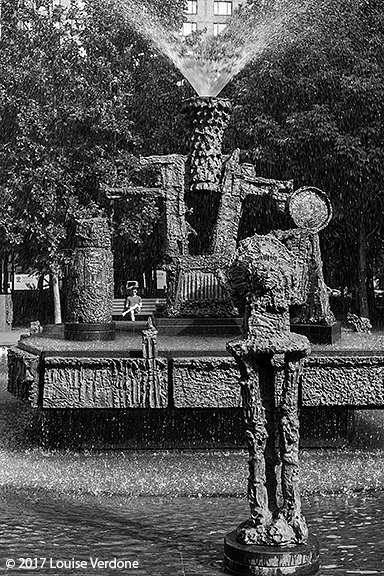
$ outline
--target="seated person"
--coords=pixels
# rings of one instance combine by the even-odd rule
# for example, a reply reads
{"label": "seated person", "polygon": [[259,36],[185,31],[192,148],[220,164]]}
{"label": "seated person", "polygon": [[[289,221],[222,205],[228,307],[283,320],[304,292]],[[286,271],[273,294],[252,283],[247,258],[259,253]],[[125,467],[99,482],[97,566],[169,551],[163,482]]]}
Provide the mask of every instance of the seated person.
{"label": "seated person", "polygon": [[130,314],[131,320],[135,322],[135,311],[140,313],[142,306],[142,298],[138,294],[137,288],[132,288],[132,294],[126,298],[125,309],[121,316],[125,317],[126,314]]}

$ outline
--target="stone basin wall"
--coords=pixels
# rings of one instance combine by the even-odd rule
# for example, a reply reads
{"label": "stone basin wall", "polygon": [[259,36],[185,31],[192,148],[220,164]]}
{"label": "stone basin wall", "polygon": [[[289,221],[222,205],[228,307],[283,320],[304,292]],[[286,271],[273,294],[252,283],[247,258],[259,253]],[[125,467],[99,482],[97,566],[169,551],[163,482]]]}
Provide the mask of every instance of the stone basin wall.
{"label": "stone basin wall", "polygon": [[[233,359],[225,355],[225,343],[230,337],[178,336],[172,339],[160,334],[158,339],[159,353],[155,360],[142,358],[140,327],[135,325],[135,331],[113,342],[97,343],[87,343],[88,351],[84,353],[84,343],[70,343],[52,338],[35,336],[21,340],[16,348],[9,349],[9,392],[30,406],[33,434],[45,447],[114,448],[177,448],[244,447],[243,422],[237,368]],[[384,337],[361,335],[348,336],[344,330],[342,339],[335,345],[314,345],[312,355],[307,359],[301,389],[300,429],[302,446],[346,446],[354,436],[354,408],[375,408],[384,406]]]}
{"label": "stone basin wall", "polygon": [[[240,391],[238,383],[238,371],[234,360],[217,351],[211,350],[209,355],[199,355],[191,351],[180,357],[168,350],[153,360],[140,358],[140,350],[131,350],[124,353],[93,351],[89,354],[67,351],[63,353],[51,351],[39,352],[32,347],[24,344],[22,348],[18,347],[9,350],[9,392],[34,407],[47,408],[150,408],[157,409],[176,408],[235,408],[240,406]],[[384,353],[358,353],[349,350],[336,353],[314,352],[306,361],[301,387],[301,406],[306,407],[334,406],[345,407],[384,407]]]}

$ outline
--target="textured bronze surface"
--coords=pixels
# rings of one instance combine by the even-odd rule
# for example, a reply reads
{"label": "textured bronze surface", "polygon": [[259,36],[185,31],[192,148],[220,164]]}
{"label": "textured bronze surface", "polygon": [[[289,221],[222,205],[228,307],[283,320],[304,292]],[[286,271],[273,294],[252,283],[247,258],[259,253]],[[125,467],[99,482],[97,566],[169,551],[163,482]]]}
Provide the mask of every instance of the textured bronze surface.
{"label": "textured bronze surface", "polygon": [[79,221],[76,226],[75,247],[68,272],[67,299],[67,317],[69,323],[95,323],[99,324],[110,323],[112,319],[113,299],[113,256],[111,250],[111,241],[108,221],[102,217]]}
{"label": "textured bronze surface", "polygon": [[291,302],[291,323],[296,324],[306,324],[332,326],[335,322],[335,318],[331,310],[329,302],[329,292],[324,280],[319,235],[299,228],[285,231],[274,231],[274,235],[289,249],[291,262],[296,272],[294,291]]}
{"label": "textured bronze surface", "polygon": [[46,358],[44,364],[44,389],[41,403],[43,408],[164,408],[167,404],[167,363],[161,359],[156,359],[156,378],[153,377],[153,373],[149,368],[147,359],[113,358],[64,358],[59,356]]}
{"label": "textured bronze surface", "polygon": [[340,356],[322,356],[307,358],[302,387],[302,403],[306,406],[353,406],[357,407],[368,406],[384,406],[384,356],[379,352],[374,356],[347,354]]}
{"label": "textured bronze surface", "polygon": [[235,574],[254,576],[307,576],[318,573],[319,567],[319,546],[317,540],[310,536],[308,540],[308,543],[290,547],[286,547],[248,546],[240,544],[237,540],[235,530],[227,535],[224,541],[224,567],[226,571]]}
{"label": "textured bronze surface", "polygon": [[8,349],[8,391],[19,399],[33,407],[38,407],[39,391],[39,368],[40,360],[39,356],[16,348]]}
{"label": "textured bronze surface", "polygon": [[233,303],[226,280],[226,271],[229,265],[229,257],[211,255],[203,255],[199,256],[182,256],[175,258],[167,267],[167,274],[169,285],[167,296],[167,308],[165,315],[169,316],[192,317],[224,317],[237,316],[238,312]]}
{"label": "textured bronze surface", "polygon": [[327,226],[332,217],[332,207],[328,197],[322,190],[312,187],[302,187],[294,192],[291,196],[289,202],[289,211],[292,218],[296,225],[313,233],[318,232],[322,229]]}
{"label": "textured bronze surface", "polygon": [[238,387],[238,374],[235,360],[230,358],[205,357],[207,358],[175,358],[173,362],[173,396],[175,407],[183,408],[226,407],[237,407],[241,405],[241,399]]}
{"label": "textured bronze surface", "polygon": [[191,127],[190,150],[187,162],[188,170],[189,190],[194,191],[216,191],[220,181],[222,165],[222,140],[224,131],[227,126],[231,109],[231,104],[229,100],[220,98],[205,98],[197,97],[186,101],[185,107]]}
{"label": "textured bronze surface", "polygon": [[[240,383],[249,457],[248,498],[251,513],[249,519],[239,525],[236,531],[237,541],[245,545],[288,546],[307,543],[308,529],[302,515],[298,481],[299,467],[299,428],[298,405],[299,383],[302,373],[304,359],[310,350],[308,338],[290,332],[289,308],[293,297],[296,277],[290,251],[273,234],[262,236],[256,235],[241,242],[233,260],[228,277],[236,298],[246,300],[243,339],[228,342],[227,349],[234,356],[240,371]],[[278,484],[281,484],[282,504],[278,503]],[[277,466],[281,460],[280,479],[277,473]]]}
{"label": "textured bronze surface", "polygon": [[66,340],[79,341],[103,341],[114,340],[115,336],[115,322],[109,323],[66,323],[65,325],[64,336]]}
{"label": "textured bronze surface", "polygon": [[[236,249],[242,210],[245,202],[252,197],[268,197],[282,214],[288,213],[289,207],[297,220],[299,228],[273,232],[290,250],[292,263],[297,270],[297,279],[295,297],[292,302],[293,310],[293,323],[298,324],[322,324],[330,326],[335,322],[330,308],[328,293],[323,277],[321,256],[318,236],[316,230],[324,226],[331,216],[331,207],[326,194],[314,188],[302,188],[294,193],[292,181],[280,181],[263,178],[257,175],[254,166],[239,162],[239,151],[235,151],[228,157],[220,160],[220,176],[215,194],[218,199],[211,205],[205,189],[204,196],[197,190],[190,192],[186,191],[186,158],[180,155],[154,156],[140,160],[143,167],[152,167],[158,170],[160,175],[159,195],[165,198],[166,235],[164,268],[167,272],[167,285],[168,289],[166,315],[171,316],[205,317],[230,316],[236,313],[234,304],[228,296],[226,284],[226,275],[228,264]],[[196,139],[203,139],[202,130],[196,123]],[[204,110],[212,110],[205,101]],[[193,207],[193,214],[187,211]],[[208,213],[200,214],[206,208]],[[310,205],[306,207],[307,199]]]}
{"label": "textured bronze surface", "polygon": [[[314,346],[315,350],[312,355],[304,359],[304,370],[301,378],[300,395],[300,405],[304,407],[384,407],[384,371],[383,338],[349,333],[344,332],[342,340],[332,346]],[[228,338],[217,336],[189,336],[163,337],[160,329],[159,356],[167,362],[173,403],[179,408],[233,408],[240,405],[240,392],[238,384],[238,369],[234,358],[225,355],[225,344]],[[98,357],[127,359],[141,356],[140,335],[136,334],[130,339],[105,342],[101,345],[96,342],[72,342],[35,336],[21,340],[17,348],[9,349],[9,391],[17,397],[36,407],[39,393],[38,369],[44,373],[43,358],[48,356],[63,357]],[[177,341],[184,343],[182,350],[176,350]]]}

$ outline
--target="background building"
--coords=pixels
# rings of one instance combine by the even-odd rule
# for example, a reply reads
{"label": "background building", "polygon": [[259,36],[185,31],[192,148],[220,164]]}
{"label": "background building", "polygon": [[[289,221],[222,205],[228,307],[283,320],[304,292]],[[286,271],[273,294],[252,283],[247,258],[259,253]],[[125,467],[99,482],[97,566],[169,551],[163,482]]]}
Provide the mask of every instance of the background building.
{"label": "background building", "polygon": [[186,13],[187,17],[187,21],[183,23],[182,34],[187,35],[194,31],[206,29],[207,34],[212,35],[218,35],[225,27],[234,10],[241,4],[242,0],[188,0]]}

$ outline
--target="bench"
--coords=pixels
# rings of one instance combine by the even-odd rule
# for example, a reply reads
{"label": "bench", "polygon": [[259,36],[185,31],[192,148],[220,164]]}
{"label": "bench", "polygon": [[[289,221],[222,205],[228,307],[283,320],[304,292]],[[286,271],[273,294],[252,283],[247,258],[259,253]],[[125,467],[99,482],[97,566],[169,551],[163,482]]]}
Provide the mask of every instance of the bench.
{"label": "bench", "polygon": [[[139,315],[141,317],[147,317],[152,315],[155,311],[157,305],[165,304],[165,298],[143,298],[141,311]],[[118,298],[113,300],[113,308],[112,317],[118,319],[122,319],[121,316],[125,308],[125,298]]]}

